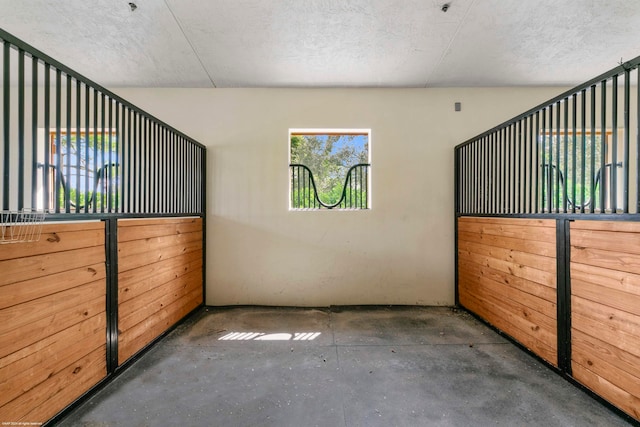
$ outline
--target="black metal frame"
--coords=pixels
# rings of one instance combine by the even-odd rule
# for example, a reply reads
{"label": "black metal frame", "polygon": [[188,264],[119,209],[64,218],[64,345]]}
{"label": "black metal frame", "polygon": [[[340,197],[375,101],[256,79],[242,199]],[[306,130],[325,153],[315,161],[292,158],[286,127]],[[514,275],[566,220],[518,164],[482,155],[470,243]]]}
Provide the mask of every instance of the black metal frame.
{"label": "black metal frame", "polygon": [[[0,134],[0,149],[4,155],[0,180],[0,205],[3,210],[37,209],[39,201],[47,209],[46,222],[102,220],[105,226],[106,294],[106,356],[107,376],[45,425],[54,425],[71,410],[110,381],[185,319],[206,303],[206,180],[207,164],[206,147],[174,128],[10,34],[0,29],[3,101],[2,130]],[[202,217],[203,227],[202,304],[123,364],[118,366],[118,252],[117,223],[118,219],[182,217]],[[31,57],[31,145],[26,146],[26,57]],[[17,51],[17,119],[12,118],[11,91],[12,50]],[[98,175],[102,175],[105,191],[98,193],[99,180],[95,178],[92,192],[88,173],[71,175],[72,161],[78,169],[82,161]],[[71,136],[85,134],[85,146],[77,143],[75,155],[71,158]],[[117,185],[113,185],[113,168],[105,169],[105,165],[118,165]],[[64,164],[59,153],[66,147],[70,158]],[[11,152],[17,148],[17,169],[11,163]],[[40,179],[44,200],[38,200],[36,195]],[[86,203],[80,204],[80,189],[84,189]],[[17,140],[11,133],[12,124],[17,124]],[[38,139],[39,128],[44,130],[44,141]],[[94,135],[93,147],[88,146],[90,134]],[[24,189],[31,186],[30,198]],[[53,146],[48,139],[52,133],[54,137]],[[73,198],[71,191],[72,186],[77,190]],[[67,135],[66,142],[61,141],[63,133]],[[38,149],[45,157],[38,159]],[[115,194],[118,198],[117,203],[112,202]],[[58,155],[52,160],[53,149]],[[104,144],[109,144],[108,154]]]}
{"label": "black metal frame", "polygon": [[369,169],[371,165],[367,163],[361,163],[351,166],[348,170],[346,174],[340,199],[336,202],[332,204],[326,204],[320,198],[312,171],[306,165],[300,164],[290,164],[291,196],[291,203],[292,209],[297,210],[319,209],[323,208],[330,209],[369,209]]}
{"label": "black metal frame", "polygon": [[[556,221],[558,367],[543,362],[582,390],[588,390],[571,376],[571,329],[570,222],[577,220],[616,221],[640,221],[640,129],[630,129],[630,117],[634,109],[636,118],[640,124],[640,83],[637,89],[637,105],[630,105],[632,71],[640,82],[640,57],[637,57],[515,117],[455,147],[454,165],[455,267],[455,304],[460,307],[458,262],[458,219],[465,216],[482,217],[552,219]],[[630,156],[633,147],[636,154],[635,177],[637,192],[631,195],[629,188],[631,176]],[[595,397],[636,426],[640,423],[602,398],[589,391]],[[605,139],[610,119],[612,142],[607,160]],[[600,156],[596,159],[596,133],[600,133]],[[618,124],[622,111],[622,140],[618,141]],[[624,79],[621,102],[619,98],[619,79]],[[510,337],[513,341],[538,359],[543,360]],[[622,183],[618,183],[618,168],[622,168]],[[635,131],[635,147],[629,145]],[[617,193],[620,188],[622,198],[620,207]],[[608,85],[612,94],[608,98]],[[570,134],[574,142],[569,143]]]}

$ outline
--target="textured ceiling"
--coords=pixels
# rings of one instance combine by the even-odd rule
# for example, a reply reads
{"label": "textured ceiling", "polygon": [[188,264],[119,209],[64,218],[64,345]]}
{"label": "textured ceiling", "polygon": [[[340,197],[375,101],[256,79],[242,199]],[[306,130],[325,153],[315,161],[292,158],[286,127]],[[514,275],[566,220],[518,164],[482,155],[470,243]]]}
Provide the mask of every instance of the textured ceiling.
{"label": "textured ceiling", "polygon": [[[456,86],[572,85],[580,83],[640,54],[640,0],[450,0],[448,11],[441,11],[446,0],[56,0],[0,0],[0,27],[104,86],[111,87],[429,87]],[[130,10],[129,1],[135,2],[137,8]]]}

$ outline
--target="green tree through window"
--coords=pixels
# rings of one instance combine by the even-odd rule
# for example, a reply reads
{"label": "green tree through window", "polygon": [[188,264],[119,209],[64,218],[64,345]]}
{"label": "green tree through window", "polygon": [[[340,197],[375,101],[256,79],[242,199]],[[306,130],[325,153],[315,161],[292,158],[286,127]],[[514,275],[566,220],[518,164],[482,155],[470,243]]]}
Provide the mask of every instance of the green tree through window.
{"label": "green tree through window", "polygon": [[[363,172],[363,168],[368,168],[369,158],[369,133],[318,133],[292,132],[290,143],[290,164],[295,165],[302,165],[306,167],[297,177],[296,170],[292,170],[292,181],[291,208],[295,209],[308,208],[318,208],[322,206],[315,200],[311,180],[306,178],[306,174],[312,174],[318,199],[325,205],[333,206],[339,203],[345,194],[344,200],[336,207],[343,208],[362,208],[367,205],[368,195],[368,169]],[[362,166],[354,168],[357,164]]]}

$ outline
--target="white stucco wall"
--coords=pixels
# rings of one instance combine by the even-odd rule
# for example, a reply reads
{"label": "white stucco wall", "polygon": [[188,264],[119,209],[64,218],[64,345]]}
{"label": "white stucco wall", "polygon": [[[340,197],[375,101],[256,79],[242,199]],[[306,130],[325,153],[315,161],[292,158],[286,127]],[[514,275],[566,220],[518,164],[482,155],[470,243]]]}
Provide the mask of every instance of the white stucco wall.
{"label": "white stucco wall", "polygon": [[[264,305],[324,306],[335,304],[393,304],[448,305],[454,301],[453,146],[560,93],[560,88],[495,88],[472,89],[114,89],[118,94],[208,146],[207,305],[257,304]],[[371,128],[373,210],[344,212],[337,211],[293,212],[288,211],[288,128]],[[462,112],[454,112],[454,102],[462,102]]]}

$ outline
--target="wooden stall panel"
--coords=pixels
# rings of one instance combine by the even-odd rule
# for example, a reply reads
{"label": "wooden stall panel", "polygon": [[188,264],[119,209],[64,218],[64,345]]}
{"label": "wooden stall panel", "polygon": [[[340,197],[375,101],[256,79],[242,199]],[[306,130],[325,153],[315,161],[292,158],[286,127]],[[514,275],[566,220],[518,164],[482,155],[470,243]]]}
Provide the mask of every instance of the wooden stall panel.
{"label": "wooden stall panel", "polygon": [[120,364],[127,360],[203,302],[202,286],[203,246],[202,220],[198,218],[172,218],[148,220],[118,220],[118,257],[119,275],[118,302],[119,310],[118,325],[119,333],[118,358]]}
{"label": "wooden stall panel", "polygon": [[631,222],[575,221],[571,226],[571,257],[572,365],[573,377],[636,419],[640,420],[640,224]]}
{"label": "wooden stall panel", "polygon": [[0,423],[42,423],[51,418],[106,376],[106,288],[104,224],[99,221],[68,224],[44,224],[40,242],[0,245],[0,353]]}
{"label": "wooden stall panel", "polygon": [[515,339],[546,360],[557,366],[556,257],[556,222],[552,220],[461,217],[458,221],[458,287],[460,303]]}

